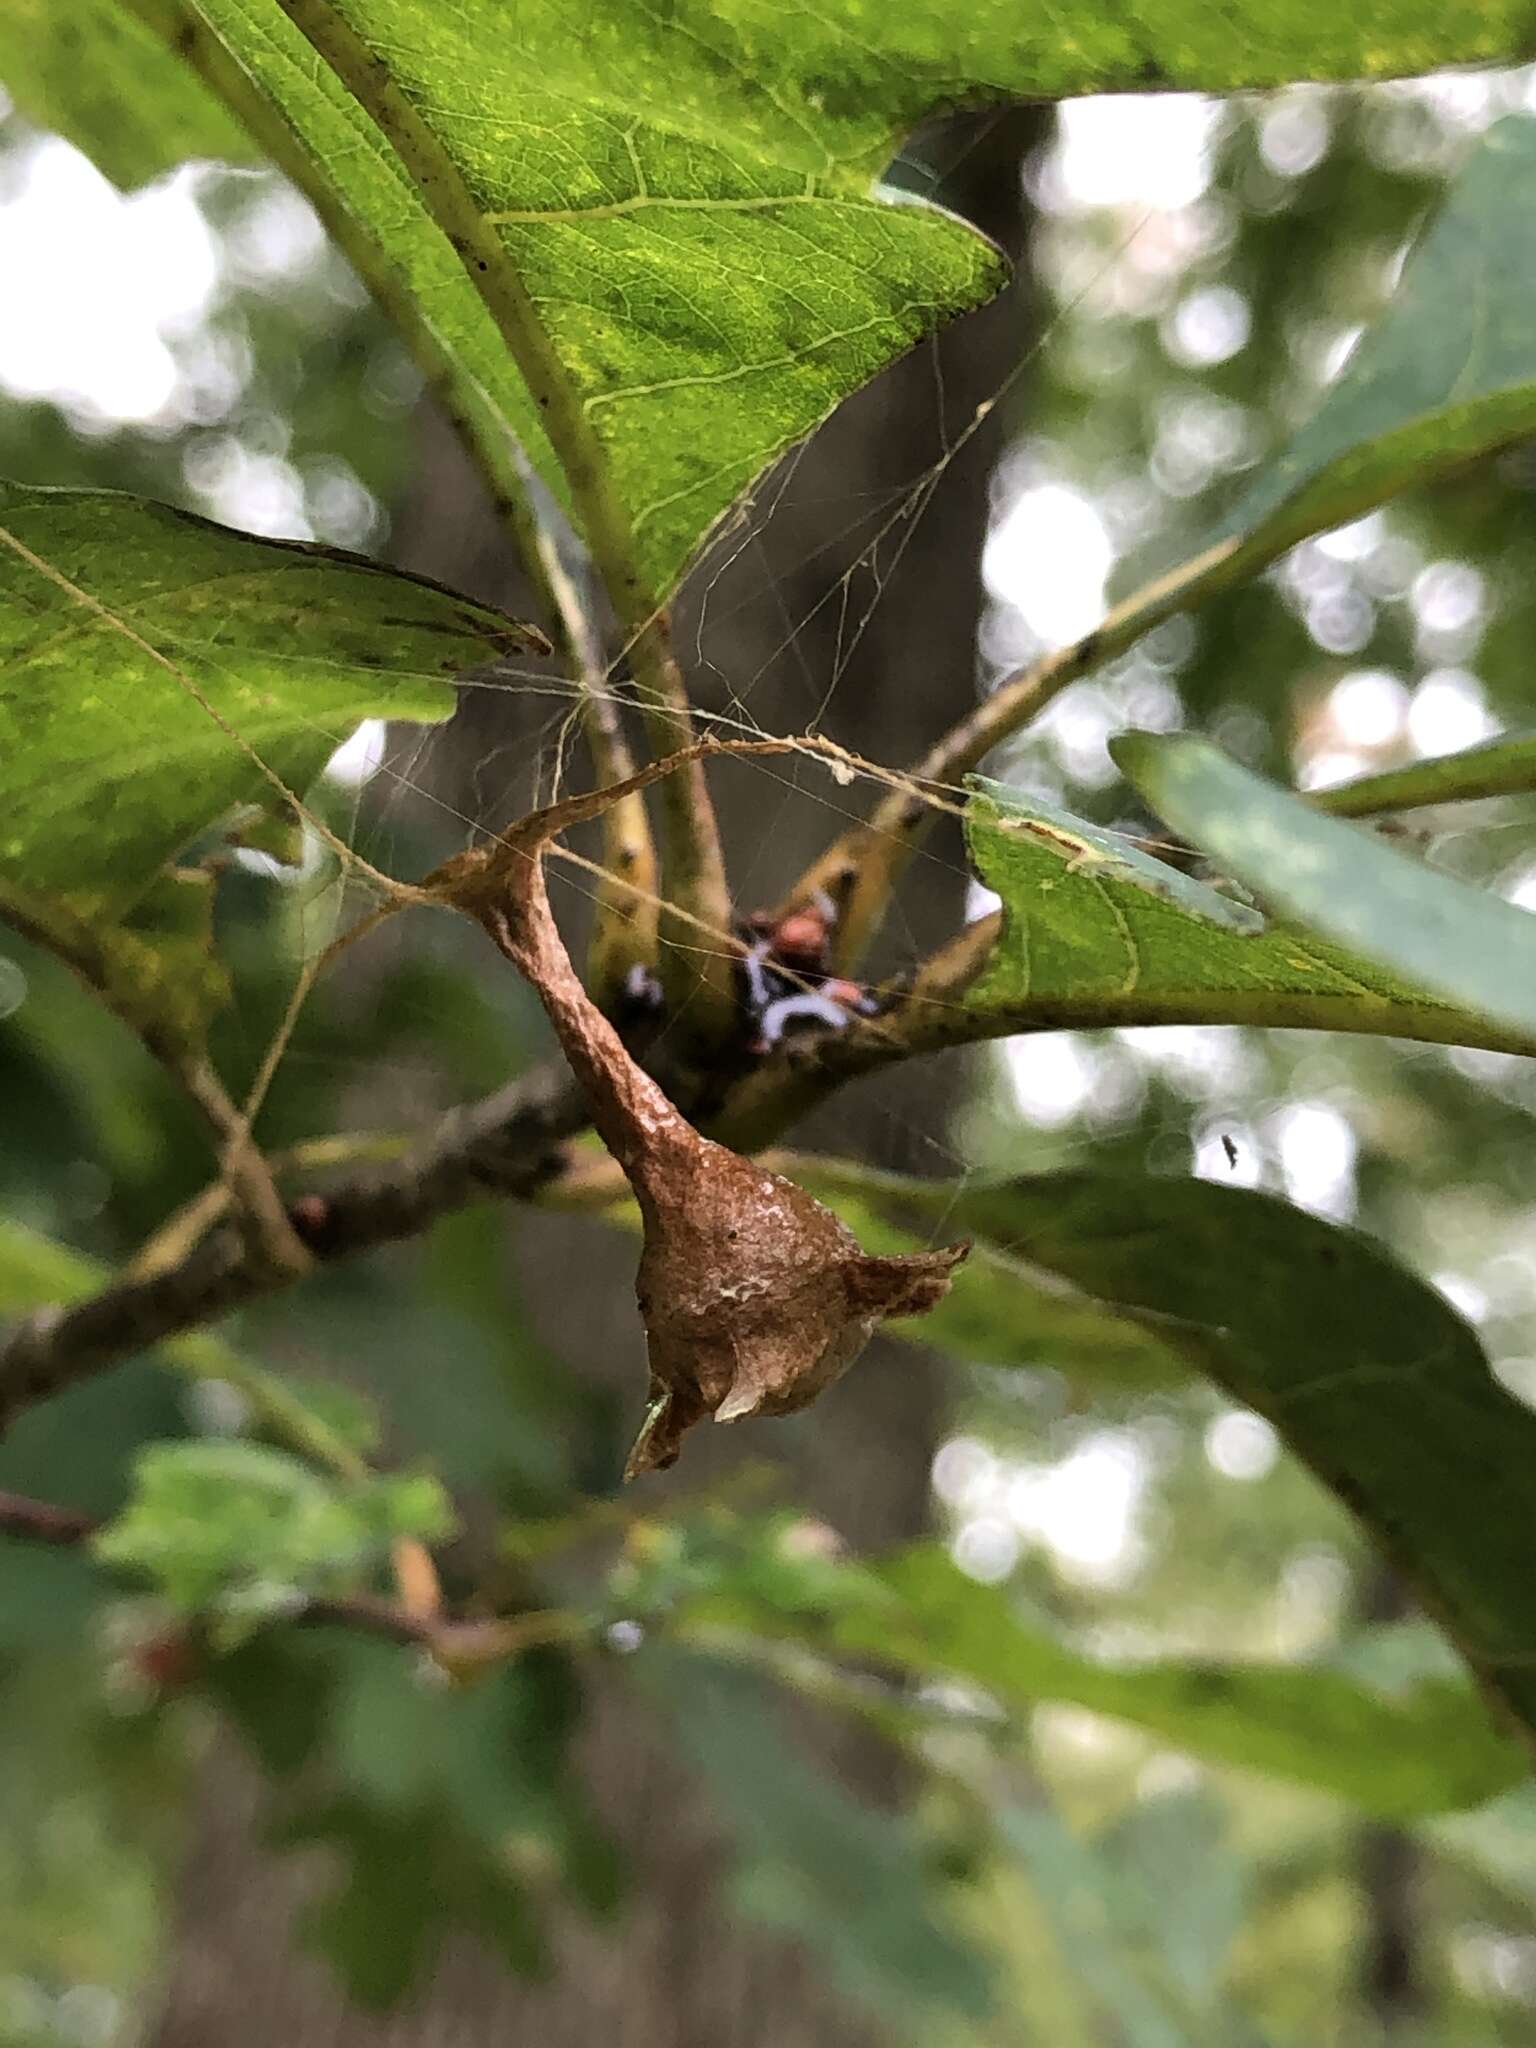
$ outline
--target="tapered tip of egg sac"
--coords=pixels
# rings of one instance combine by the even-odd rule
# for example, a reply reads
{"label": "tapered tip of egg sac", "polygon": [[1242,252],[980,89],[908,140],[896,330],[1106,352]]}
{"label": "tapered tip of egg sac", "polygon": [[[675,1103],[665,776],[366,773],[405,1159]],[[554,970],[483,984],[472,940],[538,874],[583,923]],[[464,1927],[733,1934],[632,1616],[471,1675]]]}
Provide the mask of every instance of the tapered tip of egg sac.
{"label": "tapered tip of egg sac", "polygon": [[929,1312],[948,1294],[956,1268],[967,1259],[972,1246],[968,1239],[930,1252],[886,1257],[863,1255],[849,1261],[844,1269],[844,1283],[851,1307],[861,1313],[886,1318],[914,1316]]}

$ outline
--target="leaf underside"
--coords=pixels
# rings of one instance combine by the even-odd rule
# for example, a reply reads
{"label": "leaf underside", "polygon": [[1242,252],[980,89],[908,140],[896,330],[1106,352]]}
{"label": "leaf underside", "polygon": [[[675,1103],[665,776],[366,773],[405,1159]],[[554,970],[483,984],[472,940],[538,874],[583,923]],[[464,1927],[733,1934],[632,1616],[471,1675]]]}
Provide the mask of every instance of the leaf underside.
{"label": "leaf underside", "polygon": [[[814,9],[767,0],[695,0],[638,16],[620,0],[584,7],[579,35],[556,0],[507,11],[495,0],[426,11],[403,0],[346,0],[332,11],[386,69],[447,152],[462,188],[530,292],[576,400],[599,440],[650,586],[664,594],[700,541],[768,463],[925,332],[991,295],[1004,277],[996,252],[956,220],[921,204],[888,205],[873,190],[905,134],[947,107],[1132,88],[1227,90],[1311,78],[1404,76],[1454,63],[1509,61],[1536,45],[1528,16],[1516,0],[1441,8],[1411,0],[1373,11],[1368,28],[1344,12],[1294,22],[1258,0],[1216,12],[1169,0],[1114,18],[1082,0],[1033,19],[1006,0],[983,0],[959,18],[937,2],[874,13],[850,0]],[[472,434],[483,443],[510,428],[557,491],[562,487],[537,417],[466,271],[390,145],[272,0],[200,0],[196,18],[238,62],[241,92],[261,100],[305,161],[307,188],[375,274],[411,296]]]}
{"label": "leaf underside", "polygon": [[319,546],[255,540],[163,506],[110,493],[0,486],[0,888],[15,887],[36,903],[56,898],[79,919],[119,918],[141,898],[167,862],[218,815],[246,799],[278,795],[262,766],[299,793],[361,719],[375,715],[439,721],[453,709],[448,678],[457,670],[535,645],[538,639],[503,616],[434,585]]}

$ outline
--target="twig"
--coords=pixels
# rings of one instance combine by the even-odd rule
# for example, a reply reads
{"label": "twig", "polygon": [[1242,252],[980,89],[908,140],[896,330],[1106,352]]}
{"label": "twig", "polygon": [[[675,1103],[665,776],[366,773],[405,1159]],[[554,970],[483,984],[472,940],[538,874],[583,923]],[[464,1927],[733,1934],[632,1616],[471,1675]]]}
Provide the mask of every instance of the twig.
{"label": "twig", "polygon": [[[584,1096],[564,1068],[537,1074],[443,1120],[432,1136],[373,1177],[298,1198],[284,1216],[308,1258],[325,1262],[416,1234],[438,1217],[473,1200],[494,1196],[528,1199],[562,1178],[573,1165],[572,1138],[590,1123]],[[36,1311],[0,1347],[0,1433],[19,1411],[132,1355],[282,1288],[296,1275],[255,1250],[201,1198],[166,1227],[122,1277],[84,1301]],[[609,806],[710,756],[769,756],[795,752],[824,755],[837,773],[848,772],[855,759],[834,743],[817,738],[732,740],[706,738],[610,787],[582,794],[554,807],[563,825],[597,816]],[[457,857],[409,892],[413,902],[450,905],[495,891],[498,881],[531,858],[512,825],[510,834]],[[796,1099],[793,1070],[778,1080],[786,1119]]]}
{"label": "twig", "polygon": [[[474,1200],[497,1195],[526,1198],[567,1169],[567,1142],[588,1122],[584,1099],[563,1068],[541,1070],[442,1120],[429,1138],[384,1172],[297,1200],[288,1215],[295,1232],[315,1261],[331,1261],[418,1233],[437,1218]],[[0,1433],[23,1409],[122,1360],[288,1285],[296,1275],[256,1255],[237,1228],[217,1227],[174,1267],[122,1278],[82,1302],[37,1311],[19,1324],[0,1348]]]}
{"label": "twig", "polygon": [[[641,793],[632,791],[602,815],[602,875],[594,895],[595,919],[588,954],[587,983],[600,1007],[611,1010],[633,967],[655,968],[658,958],[658,920],[655,904],[661,886],[648,816]],[[561,558],[555,536],[545,529],[539,543],[547,580],[558,604],[569,645],[572,672],[580,690],[583,723],[598,783],[611,786],[634,773],[634,760],[622,728],[615,696],[608,688],[602,638],[582,592]]]}
{"label": "twig", "polygon": [[0,1534],[56,1546],[71,1546],[83,1543],[97,1530],[96,1518],[66,1508],[9,1491],[0,1491]]}
{"label": "twig", "polygon": [[295,1233],[266,1161],[251,1135],[251,1123],[265,1088],[259,1083],[248,1112],[238,1110],[207,1060],[200,1057],[177,1062],[174,1072],[220,1142],[220,1176],[252,1228],[252,1254],[289,1277],[299,1277],[313,1264],[311,1254]]}
{"label": "twig", "polygon": [[[125,1268],[125,1277],[146,1278],[181,1264],[208,1230],[230,1211],[231,1191],[223,1180],[214,1180],[175,1211],[146,1240]],[[265,1155],[269,1172],[279,1181],[292,1173],[396,1159],[413,1148],[410,1136],[397,1131],[338,1133],[306,1141]]]}
{"label": "twig", "polygon": [[[443,144],[392,76],[386,60],[350,27],[329,0],[278,0],[283,12],[377,123],[458,255],[524,378],[565,478],[588,548],[624,630],[652,748],[658,753],[685,747],[692,735],[691,709],[658,597],[643,574],[634,532],[613,484],[606,454],[520,275]],[[716,818],[699,760],[662,791],[663,895],[696,918],[721,927],[729,922],[730,900]],[[662,958],[665,977],[677,1005],[704,995],[694,1017],[717,1028],[731,1005],[729,963],[707,957],[699,967],[688,953],[670,947]]]}
{"label": "twig", "polygon": [[[308,1598],[287,1620],[291,1625],[341,1626],[423,1648],[450,1673],[464,1675],[537,1646],[576,1639],[594,1632],[593,1619],[567,1610],[530,1610],[506,1616],[456,1618],[423,1609],[408,1600],[395,1601],[367,1592]],[[17,1493],[0,1490],[0,1535],[63,1548],[85,1547],[104,1525],[97,1517]]]}
{"label": "twig", "polygon": [[841,835],[804,873],[784,901],[787,908],[825,890],[843,907],[834,942],[838,969],[845,974],[855,971],[885,914],[898,879],[936,808],[922,793],[929,787],[951,787],[978,765],[993,748],[1027,724],[1065,688],[1126,649],[1159,623],[1222,586],[1239,551],[1238,541],[1223,542],[1127,598],[1085,637],[1008,676],[980,705],[942,736],[905,779],[906,786],[892,788],[867,820]]}

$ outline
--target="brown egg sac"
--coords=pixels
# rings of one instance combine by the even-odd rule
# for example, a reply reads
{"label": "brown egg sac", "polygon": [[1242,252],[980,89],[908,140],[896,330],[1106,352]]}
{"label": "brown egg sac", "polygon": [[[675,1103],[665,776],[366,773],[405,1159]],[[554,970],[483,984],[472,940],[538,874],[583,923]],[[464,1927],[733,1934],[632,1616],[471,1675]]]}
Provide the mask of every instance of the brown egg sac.
{"label": "brown egg sac", "polygon": [[783,1415],[806,1406],[849,1367],[883,1318],[924,1313],[944,1296],[969,1244],[909,1256],[867,1257],[843,1223],[805,1190],[701,1136],[631,1057],[613,1026],[586,994],[556,929],[544,884],[542,850],[549,837],[593,810],[596,798],[570,800],[518,822],[488,857],[463,855],[432,878],[442,894],[478,919],[539,995],[592,1110],[594,1124],[634,1189],[645,1229],[636,1290],[648,1341],[651,1403],[626,1467],[626,1477],[674,1463],[685,1431],[708,1415],[723,1423],[751,1415]]}
{"label": "brown egg sac", "polygon": [[843,1222],[802,1188],[703,1138],[668,1104],[668,1126],[648,1133],[645,1147],[626,1168],[641,1207],[646,1232],[636,1281],[639,1306],[647,1333],[652,1394],[646,1422],[627,1463],[626,1476],[675,1462],[683,1433],[707,1414],[724,1423],[751,1415],[784,1415],[807,1405],[850,1366],[884,1317],[921,1314],[941,1300],[968,1245],[904,1257],[867,1257]]}

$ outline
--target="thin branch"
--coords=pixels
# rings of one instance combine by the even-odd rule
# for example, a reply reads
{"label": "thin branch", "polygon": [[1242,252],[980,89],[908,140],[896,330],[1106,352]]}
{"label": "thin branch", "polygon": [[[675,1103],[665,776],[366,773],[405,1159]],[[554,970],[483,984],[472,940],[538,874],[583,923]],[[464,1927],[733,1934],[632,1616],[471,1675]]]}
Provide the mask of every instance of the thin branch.
{"label": "thin branch", "polygon": [[[635,536],[611,477],[607,456],[515,265],[444,146],[391,74],[386,59],[365,43],[327,0],[278,0],[284,13],[379,126],[464,266],[525,380],[570,491],[588,548],[624,629],[653,752],[685,748],[692,736],[691,709],[660,601],[642,571]],[[663,895],[695,918],[722,927],[730,922],[730,898],[716,819],[700,760],[662,790]],[[718,1025],[731,1004],[729,963],[669,948],[661,964],[677,1006],[704,995],[698,1022]]]}
{"label": "thin branch", "polygon": [[[594,893],[595,919],[588,952],[587,983],[599,1006],[608,1011],[622,992],[633,967],[654,968],[659,958],[656,903],[661,887],[647,810],[638,790],[616,801],[602,816],[602,876]],[[633,775],[635,763],[621,724],[616,698],[609,687],[602,637],[583,592],[561,558],[555,535],[545,528],[540,542],[547,579],[558,600],[570,647],[572,672],[581,690],[583,723],[598,783],[615,785]]]}
{"label": "thin branch", "polygon": [[295,1233],[268,1166],[250,1131],[259,1096],[248,1115],[236,1108],[207,1059],[199,1057],[176,1063],[175,1074],[220,1142],[220,1176],[251,1227],[252,1254],[293,1278],[305,1273],[314,1261]]}
{"label": "thin branch", "polygon": [[1057,1031],[1196,1024],[1322,1031],[1463,1046],[1474,1023],[1477,1046],[1531,1056],[1536,1049],[1530,1036],[1471,1019],[1465,1011],[1431,999],[1365,1003],[1357,993],[1232,987],[1199,990],[1134,988],[1030,993],[1011,1005],[999,1000],[983,1006],[967,999],[967,991],[995,946],[1001,919],[995,913],[968,926],[919,966],[915,975],[875,991],[882,1005],[873,1017],[852,1016],[845,1027],[787,1039],[737,1083],[705,1128],[710,1136],[736,1150],[754,1154],[852,1080],[930,1053],[1000,1038]]}
{"label": "thin branch", "polygon": [[83,1544],[100,1526],[92,1516],[6,1490],[0,1490],[0,1535],[64,1547]]}
{"label": "thin branch", "polygon": [[837,963],[842,973],[854,973],[885,915],[897,882],[936,809],[924,791],[951,789],[996,746],[1029,723],[1066,687],[1121,653],[1159,623],[1221,587],[1228,578],[1240,543],[1222,542],[1124,601],[1085,637],[1009,675],[982,703],[950,729],[908,773],[905,787],[893,788],[865,821],[842,835],[808,868],[785,899],[786,908],[824,891],[843,907],[835,942]]}
{"label": "thin branch", "polygon": [[[450,1673],[463,1676],[541,1645],[575,1640],[593,1633],[593,1620],[568,1610],[529,1610],[505,1616],[457,1618],[419,1609],[408,1600],[393,1601],[367,1591],[350,1594],[312,1597],[286,1619],[291,1625],[340,1626],[423,1648]],[[104,1525],[97,1517],[17,1493],[0,1490],[0,1535],[66,1549],[85,1547]]]}
{"label": "thin branch", "polygon": [[[571,1170],[570,1140],[590,1122],[583,1094],[563,1068],[541,1072],[443,1120],[433,1134],[369,1178],[301,1197],[281,1213],[308,1261],[328,1261],[419,1233],[439,1216],[475,1200],[495,1196],[530,1199]],[[246,1243],[241,1232],[223,1220],[221,1200],[210,1191],[176,1214],[115,1282],[84,1301],[37,1310],[0,1345],[0,1435],[17,1413],[82,1379],[281,1288],[298,1275]],[[828,757],[835,773],[849,773],[850,757],[832,742],[818,739],[705,740],[614,785],[566,799],[540,818],[558,818],[556,829],[583,822],[704,757],[809,752]],[[530,858],[514,822],[507,835],[455,858],[410,892],[412,902],[468,908],[503,887],[510,865]]]}
{"label": "thin branch", "polygon": [[[468,1108],[449,1113],[426,1141],[374,1176],[301,1198],[288,1211],[290,1223],[313,1260],[329,1262],[419,1233],[438,1217],[477,1199],[498,1196],[527,1198],[567,1169],[569,1140],[588,1122],[584,1099],[563,1067],[538,1071]],[[177,1266],[122,1278],[82,1302],[39,1310],[23,1320],[0,1347],[0,1435],[20,1411],[126,1358],[285,1287],[295,1276],[259,1256],[233,1224],[215,1228]]]}
{"label": "thin branch", "polygon": [[1301,793],[1310,804],[1336,817],[1355,818],[1461,802],[1471,802],[1536,792],[1536,745],[1529,734],[1506,736],[1485,744]]}
{"label": "thin branch", "polygon": [[[215,1179],[164,1220],[128,1262],[124,1277],[143,1278],[165,1272],[185,1261],[203,1236],[230,1211],[231,1193],[225,1181]],[[269,1172],[280,1181],[289,1174],[398,1158],[413,1148],[409,1134],[381,1131],[335,1134],[305,1141],[265,1155]]]}

